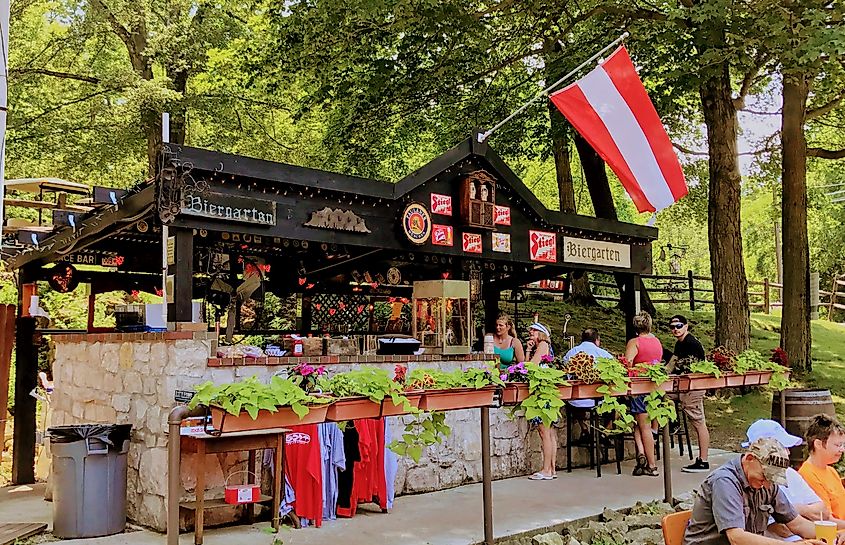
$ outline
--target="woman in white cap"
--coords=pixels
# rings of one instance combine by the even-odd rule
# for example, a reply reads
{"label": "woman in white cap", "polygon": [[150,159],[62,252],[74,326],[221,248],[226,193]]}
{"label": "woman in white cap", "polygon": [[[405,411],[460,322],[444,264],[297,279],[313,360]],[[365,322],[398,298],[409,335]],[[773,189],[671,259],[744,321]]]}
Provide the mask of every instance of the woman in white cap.
{"label": "woman in white cap", "polygon": [[[551,426],[547,427],[541,423],[540,418],[531,420],[532,425],[536,424],[541,440],[541,447],[543,458],[543,465],[541,470],[528,477],[533,480],[550,480],[556,478],[556,464],[557,442],[556,433]],[[551,344],[549,328],[538,321],[529,326],[529,339],[526,345],[526,361],[540,364],[545,356],[553,356],[553,350]]]}

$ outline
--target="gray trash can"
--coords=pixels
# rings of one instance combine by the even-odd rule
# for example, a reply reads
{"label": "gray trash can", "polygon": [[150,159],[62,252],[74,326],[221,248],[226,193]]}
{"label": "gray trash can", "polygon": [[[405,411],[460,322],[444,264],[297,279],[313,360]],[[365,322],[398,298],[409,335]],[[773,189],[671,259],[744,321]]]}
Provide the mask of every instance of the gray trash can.
{"label": "gray trash can", "polygon": [[127,455],[131,425],[96,425],[59,426],[48,430],[51,439],[53,494],[53,534],[60,538],[85,538],[110,535],[124,531],[126,522]]}

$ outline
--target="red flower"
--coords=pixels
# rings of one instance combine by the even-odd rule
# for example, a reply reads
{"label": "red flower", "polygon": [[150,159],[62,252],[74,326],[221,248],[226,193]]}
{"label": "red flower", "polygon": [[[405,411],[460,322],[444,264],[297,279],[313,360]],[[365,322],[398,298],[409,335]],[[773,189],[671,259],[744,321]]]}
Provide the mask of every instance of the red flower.
{"label": "red flower", "polygon": [[404,383],[406,379],[407,368],[401,364],[397,364],[394,369],[394,375],[393,379],[395,382]]}
{"label": "red flower", "polygon": [[785,367],[789,366],[788,365],[788,355],[784,349],[780,347],[776,347],[778,348],[772,350],[772,355],[770,361],[774,362]]}

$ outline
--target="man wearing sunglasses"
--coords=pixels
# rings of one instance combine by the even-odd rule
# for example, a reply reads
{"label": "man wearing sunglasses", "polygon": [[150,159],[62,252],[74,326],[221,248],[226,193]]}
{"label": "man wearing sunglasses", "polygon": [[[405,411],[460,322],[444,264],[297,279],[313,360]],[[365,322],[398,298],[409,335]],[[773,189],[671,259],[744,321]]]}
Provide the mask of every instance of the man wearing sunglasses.
{"label": "man wearing sunglasses", "polygon": [[[690,520],[685,532],[683,545],[777,545],[783,541],[762,536],[768,525],[770,515],[777,523],[784,524],[793,534],[805,538],[798,543],[824,545],[823,541],[813,539],[815,532],[814,523],[801,516],[787,498],[780,486],[786,482],[786,469],[789,465],[789,451],[775,439],[770,437],[762,437],[751,443],[742,455],[726,463],[709,474],[696,492]],[[842,542],[838,537],[837,545]]]}
{"label": "man wearing sunglasses", "polygon": [[[683,467],[681,471],[693,473],[709,472],[708,454],[710,437],[706,422],[704,410],[704,391],[696,391],[679,394],[679,400],[683,409],[696,432],[699,451],[699,456],[693,464]],[[674,352],[675,361],[679,362],[672,371],[676,373],[688,373],[689,369],[684,367],[691,361],[700,361],[705,359],[705,354],[703,346],[697,338],[689,332],[689,325],[686,317],[678,314],[671,317],[669,325],[672,334],[676,340]]]}

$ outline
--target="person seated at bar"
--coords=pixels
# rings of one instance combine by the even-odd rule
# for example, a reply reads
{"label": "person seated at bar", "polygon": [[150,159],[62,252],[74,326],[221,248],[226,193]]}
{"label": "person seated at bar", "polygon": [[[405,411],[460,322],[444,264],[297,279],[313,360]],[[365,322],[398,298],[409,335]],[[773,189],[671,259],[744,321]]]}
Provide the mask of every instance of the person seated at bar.
{"label": "person seated at bar", "polygon": [[[568,351],[563,358],[566,363],[574,356],[580,353],[584,353],[592,356],[595,362],[595,358],[613,358],[613,355],[600,347],[601,341],[599,330],[591,327],[583,330],[581,334],[581,342]],[[589,427],[582,410],[576,418],[581,431],[577,444],[585,444],[589,442]],[[596,401],[592,399],[580,399],[567,402],[572,406],[579,409],[590,409],[596,407]]]}
{"label": "person seated at bar", "polygon": [[[629,398],[629,410],[636,420],[634,431],[634,438],[637,455],[637,461],[633,472],[634,476],[659,476],[656,464],[655,446],[650,420],[648,416],[644,400],[645,396],[640,395]],[[653,364],[661,361],[663,354],[663,348],[659,339],[652,334],[652,317],[646,312],[641,312],[633,318],[633,324],[637,336],[626,343],[625,358],[634,365],[641,363]]]}
{"label": "person seated at bar", "polygon": [[709,474],[696,492],[690,520],[684,535],[683,545],[775,545],[783,542],[763,535],[771,515],[777,523],[784,524],[793,534],[806,538],[800,542],[815,545],[826,545],[822,541],[814,539],[815,525],[799,514],[787,498],[781,487],[785,480],[785,473],[789,463],[788,450],[775,439],[763,436],[750,444],[746,452],[721,466]]}
{"label": "person seated at bar", "polygon": [[[553,427],[543,425],[539,418],[530,420],[531,425],[536,425],[541,441],[541,450],[543,458],[543,464],[541,470],[528,477],[533,480],[549,480],[557,478],[556,471],[557,437]],[[553,356],[553,350],[551,344],[551,335],[549,329],[543,324],[536,322],[529,326],[529,338],[526,349],[526,361],[540,364],[545,356]]]}
{"label": "person seated at bar", "polygon": [[819,414],[814,416],[805,435],[809,452],[807,460],[802,464],[798,471],[825,505],[840,528],[845,527],[845,490],[840,477],[833,465],[839,461],[845,449],[845,428],[836,419],[825,414]]}
{"label": "person seated at bar", "polygon": [[[826,520],[830,520],[830,514],[825,505],[796,470],[788,466],[785,473],[786,484],[780,487],[789,501],[796,509],[799,514],[809,520],[819,520],[822,516]],[[804,440],[799,437],[788,433],[778,422],[768,419],[760,419],[751,424],[747,431],[748,441],[742,443],[742,447],[746,448],[752,443],[761,438],[773,438],[784,447],[789,448],[800,445]],[[794,534],[783,524],[774,523],[774,519],[770,516],[768,528],[763,535],[785,541],[800,541],[801,537]]]}
{"label": "person seated at bar", "polygon": [[494,338],[494,352],[499,358],[499,369],[503,371],[509,366],[513,364],[525,361],[525,353],[521,342],[516,336],[515,327],[513,322],[509,315],[502,313],[497,317]]}

